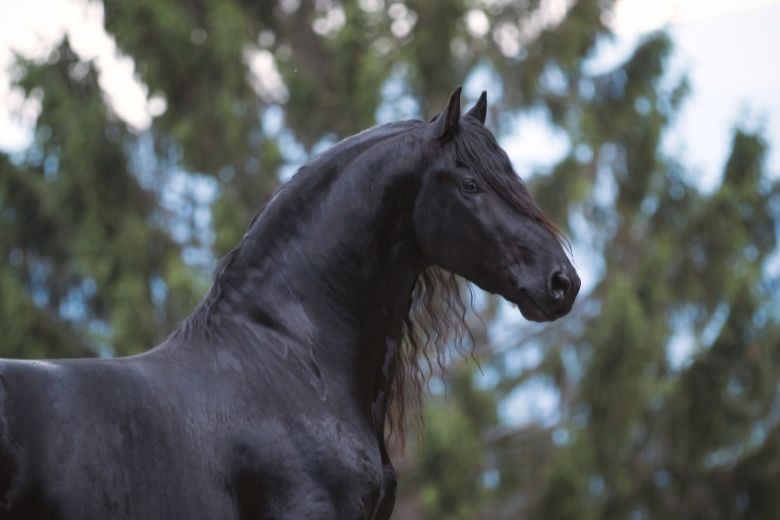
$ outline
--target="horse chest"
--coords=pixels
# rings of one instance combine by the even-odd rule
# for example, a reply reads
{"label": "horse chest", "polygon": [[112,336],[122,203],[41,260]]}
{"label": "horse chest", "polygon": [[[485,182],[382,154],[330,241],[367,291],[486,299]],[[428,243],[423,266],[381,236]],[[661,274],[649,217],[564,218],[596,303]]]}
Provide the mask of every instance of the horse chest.
{"label": "horse chest", "polygon": [[274,518],[373,519],[384,492],[382,487],[386,485],[385,470],[376,440],[364,439],[348,430],[336,420],[324,419],[291,425],[268,421],[258,430],[233,440],[231,457],[232,475],[231,488],[237,499],[242,518]]}

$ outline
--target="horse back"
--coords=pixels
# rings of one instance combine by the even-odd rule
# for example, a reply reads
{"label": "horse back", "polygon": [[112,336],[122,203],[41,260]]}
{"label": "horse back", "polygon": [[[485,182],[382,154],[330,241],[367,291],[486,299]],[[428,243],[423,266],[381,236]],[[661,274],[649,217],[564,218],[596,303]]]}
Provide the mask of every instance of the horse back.
{"label": "horse back", "polygon": [[52,400],[48,398],[53,372],[59,369],[54,362],[0,360],[0,518],[30,518],[53,519],[59,517],[56,505],[48,499],[43,475],[36,471],[36,460],[42,453],[43,439],[47,437],[47,417],[51,417]]}
{"label": "horse back", "polygon": [[[187,435],[185,422],[171,384],[161,370],[147,369],[143,361],[122,360],[0,361],[0,518],[172,518],[177,517],[206,518],[214,512],[201,505],[207,497],[215,507],[226,507],[224,494],[207,495],[215,486],[203,482],[204,466],[210,461],[198,455]],[[180,477],[171,482],[171,474]],[[185,511],[188,503],[193,511]]]}

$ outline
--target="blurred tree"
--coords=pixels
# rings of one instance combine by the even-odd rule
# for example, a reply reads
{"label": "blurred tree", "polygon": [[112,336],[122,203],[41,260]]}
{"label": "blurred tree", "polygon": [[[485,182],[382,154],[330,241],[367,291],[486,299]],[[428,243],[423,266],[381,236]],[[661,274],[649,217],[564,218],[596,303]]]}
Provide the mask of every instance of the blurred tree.
{"label": "blurred tree", "polygon": [[[579,303],[579,312],[559,330],[539,338],[547,355],[540,365],[552,367],[568,353],[578,360],[563,371],[543,370],[567,391],[558,428],[565,429],[568,441],[551,455],[550,480],[541,489],[541,500],[528,510],[537,518],[580,518],[586,513],[598,518],[771,518],[780,514],[780,502],[767,494],[766,483],[780,476],[780,468],[757,462],[755,452],[768,449],[772,431],[778,428],[780,328],[775,317],[778,301],[766,271],[768,258],[776,252],[780,183],[769,181],[762,165],[767,143],[754,131],[737,129],[721,185],[713,194],[701,194],[679,165],[661,153],[660,139],[686,92],[685,82],[671,83],[663,71],[672,44],[664,34],[649,36],[618,70],[593,79],[592,95],[559,104],[582,115],[579,122],[569,129],[573,153],[551,175],[537,180],[543,206],[569,208],[569,217],[584,214],[596,225],[587,230],[604,262],[604,271],[592,292]],[[690,343],[695,352],[685,366],[672,362],[681,341]],[[554,189],[574,178],[581,182],[578,192]],[[612,196],[607,199],[596,191],[609,184]]]}
{"label": "blurred tree", "polygon": [[[135,64],[139,78],[166,107],[147,132],[133,133],[113,114],[98,84],[96,70],[62,42],[44,61],[19,59],[17,86],[42,105],[30,149],[12,157],[0,154],[0,279],[0,322],[3,326],[2,356],[29,357],[132,353],[150,347],[180,320],[204,291],[203,251],[219,257],[239,240],[251,218],[290,169],[323,146],[381,120],[432,116],[454,86],[473,76],[490,80],[491,127],[505,135],[517,112],[542,109],[552,124],[569,136],[570,152],[554,169],[534,175],[530,185],[543,206],[600,268],[570,318],[543,328],[494,326],[501,305],[487,296],[479,309],[491,333],[476,335],[484,375],[465,361],[451,366],[446,401],[436,394],[425,407],[427,429],[399,463],[402,470],[398,518],[780,518],[780,499],[772,483],[780,477],[780,431],[778,281],[766,266],[777,250],[780,186],[768,179],[762,163],[767,147],[759,131],[737,129],[721,186],[712,193],[701,193],[689,173],[662,152],[660,141],[687,92],[686,82],[665,72],[673,45],[665,34],[650,35],[615,70],[593,75],[587,62],[609,36],[610,0],[576,0],[557,18],[544,0],[256,0],[103,0],[106,29]],[[517,427],[500,414],[509,397],[529,387],[544,387],[560,400],[554,415]],[[171,200],[174,185],[183,181],[216,192],[203,225],[203,200]],[[682,364],[674,351],[687,343],[693,352]],[[517,356],[532,360],[517,368]]]}
{"label": "blurred tree", "polygon": [[[126,142],[128,132],[124,124],[111,115],[104,102],[93,65],[80,61],[65,39],[42,63],[20,60],[21,77],[18,83],[27,96],[42,100],[32,146],[14,161],[0,155],[0,209],[4,223],[0,243],[0,254],[7,259],[0,271],[0,317],[4,325],[3,355],[18,357],[64,356],[93,354],[126,354],[142,351],[171,327],[171,305],[192,306],[195,278],[184,269],[176,246],[158,216],[154,193],[142,187],[132,172]],[[165,290],[165,281],[184,277],[176,291],[165,302],[154,294]]]}

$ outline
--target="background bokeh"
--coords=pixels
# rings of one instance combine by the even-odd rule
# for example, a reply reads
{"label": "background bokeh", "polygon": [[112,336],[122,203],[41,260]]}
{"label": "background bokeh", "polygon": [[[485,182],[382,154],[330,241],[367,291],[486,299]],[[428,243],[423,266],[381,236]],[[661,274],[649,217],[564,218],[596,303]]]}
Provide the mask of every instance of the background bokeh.
{"label": "background bokeh", "polygon": [[394,455],[401,481],[395,519],[519,519],[780,518],[780,252],[780,160],[771,145],[780,138],[780,75],[774,54],[780,46],[780,3],[771,1],[447,0],[39,0],[3,1],[0,11],[0,356],[21,358],[124,355],[145,351],[168,334],[205,293],[214,261],[239,241],[252,216],[278,185],[311,156],[341,138],[379,122],[434,115],[455,85],[464,84],[467,102],[489,90],[489,123],[540,203],[569,236],[585,285],[571,316],[553,324],[529,324],[507,303],[477,291],[474,348],[481,365],[459,358],[432,380],[424,411],[425,429],[411,434],[406,452]]}

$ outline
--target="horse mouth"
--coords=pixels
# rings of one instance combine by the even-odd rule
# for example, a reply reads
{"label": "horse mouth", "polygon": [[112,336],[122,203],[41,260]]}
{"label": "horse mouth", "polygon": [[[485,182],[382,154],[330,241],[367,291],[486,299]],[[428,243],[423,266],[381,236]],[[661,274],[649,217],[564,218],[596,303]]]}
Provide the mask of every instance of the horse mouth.
{"label": "horse mouth", "polygon": [[551,321],[555,320],[558,316],[552,316],[544,312],[530,294],[524,289],[519,289],[516,294],[513,303],[515,303],[523,316],[525,318],[530,321],[539,322]]}

